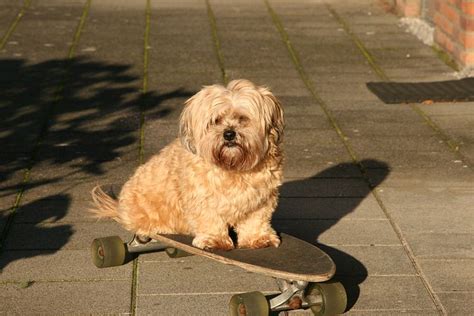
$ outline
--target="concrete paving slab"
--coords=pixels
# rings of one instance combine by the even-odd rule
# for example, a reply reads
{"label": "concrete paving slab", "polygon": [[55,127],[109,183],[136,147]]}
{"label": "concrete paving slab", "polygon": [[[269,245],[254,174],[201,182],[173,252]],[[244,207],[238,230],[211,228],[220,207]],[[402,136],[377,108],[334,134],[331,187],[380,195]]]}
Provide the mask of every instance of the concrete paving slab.
{"label": "concrete paving slab", "polygon": [[332,127],[325,116],[321,115],[285,115],[285,126],[286,130],[293,129],[331,129]]}
{"label": "concrete paving slab", "polygon": [[[460,168],[459,162],[455,162],[457,159],[452,152],[444,151],[408,151],[395,148],[389,151],[357,152],[359,159],[370,159],[377,161],[384,161],[389,165],[393,172],[406,172],[408,173],[414,171],[429,172],[425,170],[433,170],[440,169],[440,173],[444,172],[448,172],[453,169],[455,170]],[[444,168],[449,171],[443,171]],[[439,167],[443,165],[443,169]]]}
{"label": "concrete paving slab", "polygon": [[[0,297],[2,301],[2,312],[21,314],[48,314],[52,313],[69,314],[89,314],[93,313],[102,314],[122,314],[129,313],[130,309],[128,297],[130,289],[130,282],[126,281],[101,281],[97,282],[42,282],[34,283],[26,288],[22,288],[22,284],[0,284]],[[99,295],[100,299],[96,299]]]}
{"label": "concrete paving slab", "polygon": [[348,178],[344,179],[329,178],[319,179],[311,179],[297,180],[285,183],[280,189],[280,196],[283,197],[364,197],[370,193],[370,189],[365,181],[361,179]]}
{"label": "concrete paving slab", "polygon": [[0,3],[1,8],[0,9],[0,36],[4,36],[5,35],[13,20],[16,18],[22,7],[22,3],[16,2],[13,3],[7,0],[2,0]]}
{"label": "concrete paving slab", "polygon": [[219,294],[245,292],[251,291],[278,292],[278,288],[273,278],[253,273],[248,272],[238,267],[227,265],[205,258],[198,256],[193,256],[171,261],[159,262],[155,262],[145,261],[140,263],[139,274],[139,280],[147,280],[139,283],[138,292],[139,295],[160,294],[180,294],[184,295],[196,293],[199,294]]}
{"label": "concrete paving slab", "polygon": [[5,242],[5,249],[10,250],[82,250],[89,249],[93,238],[118,235],[125,241],[130,239],[131,235],[116,223],[111,221],[102,221],[94,223],[71,223],[49,224],[16,224],[11,227],[7,240]]}
{"label": "concrete paving slab", "polygon": [[340,147],[341,141],[339,137],[335,131],[327,130],[285,130],[285,146],[290,145],[308,146],[315,145],[322,147]]}
{"label": "concrete paving slab", "polygon": [[338,246],[334,248],[324,248],[334,261],[337,267],[336,273],[338,277],[353,276],[351,277],[362,276],[408,276],[410,275],[415,276],[416,274],[410,261],[401,245],[397,246]]}
{"label": "concrete paving slab", "polygon": [[[469,183],[474,180],[472,173],[466,172],[468,167],[458,160],[438,161],[431,153],[423,158],[427,163],[436,164],[437,167],[424,165],[421,158],[419,162],[420,166],[416,169],[414,165],[408,167],[409,165],[394,164],[389,167],[391,167],[389,177],[383,183],[383,187],[394,187],[392,188],[426,186],[439,187],[444,185],[451,187],[469,187]],[[369,170],[368,173],[371,178],[377,179],[381,177],[386,177],[386,174],[382,173],[378,170]],[[425,157],[434,157],[431,161]],[[416,156],[412,156],[413,159],[420,159]]]}
{"label": "concrete paving slab", "polygon": [[[69,44],[72,40],[77,22],[75,18],[81,16],[83,5],[82,1],[70,1],[61,3],[54,1],[34,1],[18,25],[14,33],[10,38],[10,43],[15,42],[15,44],[6,46],[2,53],[3,57],[5,53],[16,58],[26,58],[32,63],[44,61],[56,58],[64,58],[69,48]],[[31,32],[31,30],[39,30],[48,28],[48,32]]]}
{"label": "concrete paving slab", "polygon": [[326,151],[324,153],[317,153],[313,155],[304,149],[299,152],[293,152],[292,155],[286,155],[285,161],[284,176],[285,182],[289,182],[295,179],[316,178],[322,178],[326,177],[335,178],[361,178],[361,171],[354,165],[347,163],[350,158],[346,152],[340,153],[330,153]]}
{"label": "concrete paving slab", "polygon": [[[460,228],[465,225],[472,225],[472,222],[467,221],[464,225],[458,222],[470,218],[469,211],[472,207],[470,203],[471,199],[471,194],[469,188],[463,189],[463,187],[455,188],[434,187],[410,187],[409,192],[406,188],[393,188],[385,187],[378,192],[384,204],[394,215],[397,220],[402,224],[409,225],[403,229],[412,232],[431,232],[435,231],[448,233],[465,232],[473,231],[467,226],[467,231]],[[425,229],[420,231],[420,227],[423,227],[425,220],[428,228],[430,225],[432,229]],[[406,216],[412,219],[411,223],[402,219]],[[433,224],[438,221],[437,230],[433,230]],[[415,221],[414,218],[416,215],[424,221]],[[410,230],[409,227],[415,227],[416,223],[419,223],[416,229]],[[449,218],[449,224],[445,221]],[[457,228],[457,224],[462,226]]]}
{"label": "concrete paving slab", "polygon": [[67,194],[56,194],[58,195],[49,196],[44,198],[36,199],[29,203],[23,203],[16,211],[14,222],[17,223],[41,224],[48,223],[60,223],[83,222],[95,222],[98,220],[91,217],[87,212],[88,209],[92,207],[92,200],[90,196],[83,199],[76,199],[72,198]]}
{"label": "concrete paving slab", "polygon": [[[75,200],[90,201],[91,197],[90,191],[98,184],[111,184],[122,183],[126,180],[126,176],[116,176],[118,177],[105,179],[95,178],[80,183],[79,180],[72,182],[68,182],[63,179],[50,181],[39,181],[30,183],[31,189],[25,191],[23,198],[22,196],[21,206],[27,210],[37,205],[41,201],[51,199],[58,199],[69,203],[70,201]],[[63,208],[57,211],[62,214],[66,213],[69,209],[69,205],[63,204]],[[131,174],[127,172],[127,177]]]}
{"label": "concrete paving slab", "polygon": [[424,152],[443,151],[445,146],[439,138],[435,136],[413,136],[401,139],[395,136],[371,136],[363,139],[359,138],[351,138],[350,141],[356,151],[361,152],[388,151],[392,152],[397,149],[402,149],[405,151]]}
{"label": "concrete paving slab", "polygon": [[430,232],[422,233],[413,233],[407,232],[405,235],[413,250],[414,255],[419,258],[470,258],[470,259],[474,258],[474,251],[472,245],[473,237],[472,233],[428,233]]}
{"label": "concrete paving slab", "polygon": [[39,250],[25,251],[19,250],[3,252],[0,261],[0,283],[30,281],[40,282],[51,281],[79,281],[118,280],[126,280],[131,281],[132,267],[130,264],[106,269],[99,269],[93,265],[89,248],[86,250],[74,250],[44,251]]}
{"label": "concrete paving slab", "polygon": [[25,168],[27,164],[27,161],[18,161],[20,162],[7,164],[3,165],[5,167],[4,171],[0,171],[0,177],[2,181],[0,185],[0,191],[3,193],[0,199],[0,211],[4,211],[9,209],[14,206],[16,199],[17,194],[20,188],[24,178]]}
{"label": "concrete paving slab", "polygon": [[400,245],[400,241],[395,234],[387,220],[359,220],[355,219],[325,220],[306,220],[303,222],[299,220],[291,220],[287,219],[283,220],[275,219],[272,222],[276,230],[282,232],[298,237],[309,242],[318,242],[329,245]]}
{"label": "concrete paving slab", "polygon": [[472,270],[472,260],[466,259],[443,259],[439,260],[421,259],[420,263],[435,292],[467,292],[471,291],[474,285],[474,276],[470,273]]}
{"label": "concrete paving slab", "polygon": [[[435,308],[432,302],[426,294],[426,290],[417,276],[369,276],[364,282],[358,285],[360,288],[360,295],[355,305],[351,308],[351,312],[358,312],[362,313],[369,312],[377,312],[397,314],[408,312],[413,312],[421,314],[428,314],[434,312]],[[344,279],[345,284],[350,289],[351,279]]]}
{"label": "concrete paving slab", "polygon": [[286,219],[298,219],[302,220],[313,219],[334,219],[349,218],[372,219],[385,219],[385,216],[381,210],[379,205],[372,195],[368,195],[364,198],[332,198],[328,197],[310,198],[280,197],[276,213],[274,213],[274,218],[283,220]]}
{"label": "concrete paving slab", "polygon": [[474,307],[470,304],[465,302],[472,302],[474,298],[474,294],[471,290],[470,292],[449,292],[437,293],[446,309],[449,315],[469,315],[474,313]]}
{"label": "concrete paving slab", "polygon": [[206,315],[213,316],[226,315],[228,312],[228,303],[232,295],[227,293],[223,294],[215,294],[199,293],[197,294],[180,294],[176,295],[170,294],[144,295],[138,295],[137,300],[137,315],[145,315],[158,314],[165,316],[172,316],[181,314],[196,315]]}

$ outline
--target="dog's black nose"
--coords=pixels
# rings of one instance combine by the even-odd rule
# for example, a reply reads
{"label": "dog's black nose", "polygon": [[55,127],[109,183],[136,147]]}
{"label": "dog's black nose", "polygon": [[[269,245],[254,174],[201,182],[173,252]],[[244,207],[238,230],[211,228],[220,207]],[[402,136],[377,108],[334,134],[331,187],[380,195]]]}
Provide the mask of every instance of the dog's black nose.
{"label": "dog's black nose", "polygon": [[234,130],[225,130],[223,136],[226,141],[231,141],[235,139],[236,134]]}

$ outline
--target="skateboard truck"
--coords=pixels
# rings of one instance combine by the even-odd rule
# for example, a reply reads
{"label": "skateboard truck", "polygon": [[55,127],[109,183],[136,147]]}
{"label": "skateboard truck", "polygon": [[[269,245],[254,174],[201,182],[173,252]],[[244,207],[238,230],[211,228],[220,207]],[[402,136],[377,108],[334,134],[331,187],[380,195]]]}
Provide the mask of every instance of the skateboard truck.
{"label": "skateboard truck", "polygon": [[234,295],[229,303],[230,313],[231,316],[261,315],[269,315],[270,312],[280,312],[301,309],[311,309],[313,315],[320,316],[328,316],[343,313],[346,307],[347,300],[344,288],[340,283],[336,282],[313,283],[304,281],[293,281],[277,279],[277,282],[280,289],[281,293],[268,301],[262,293],[258,292],[251,292]]}
{"label": "skateboard truck", "polygon": [[309,283],[305,281],[289,281],[281,279],[277,279],[278,285],[281,291],[281,294],[269,300],[270,309],[273,311],[278,311],[291,310],[304,308],[308,308],[312,305],[305,299],[304,293]]}

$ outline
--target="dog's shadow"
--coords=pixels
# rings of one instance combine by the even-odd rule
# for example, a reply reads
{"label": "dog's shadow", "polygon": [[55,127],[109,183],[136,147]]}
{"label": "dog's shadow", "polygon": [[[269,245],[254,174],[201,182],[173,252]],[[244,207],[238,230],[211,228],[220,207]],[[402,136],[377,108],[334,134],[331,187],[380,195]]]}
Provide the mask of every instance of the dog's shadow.
{"label": "dog's shadow", "polygon": [[[336,274],[334,279],[341,282],[345,287],[348,298],[347,311],[354,305],[360,294],[359,285],[366,279],[368,274],[367,269],[363,263],[350,254],[343,251],[334,246],[326,245],[318,240],[325,234],[322,239],[328,240],[332,244],[344,244],[347,239],[346,230],[338,237],[336,228],[333,232],[329,231],[342,219],[350,214],[351,218],[366,217],[367,207],[360,205],[371,193],[389,175],[389,168],[386,163],[375,160],[364,160],[360,163],[365,166],[370,166],[371,170],[376,170],[376,179],[370,179],[370,185],[361,177],[347,177],[347,170],[358,171],[357,166],[351,163],[341,163],[325,170],[309,178],[284,183],[280,190],[280,203],[273,217],[272,226],[279,232],[289,234],[314,244],[330,255],[336,265]],[[353,224],[349,220],[340,227]],[[363,228],[358,232],[363,235]],[[362,211],[365,214],[359,215]]]}

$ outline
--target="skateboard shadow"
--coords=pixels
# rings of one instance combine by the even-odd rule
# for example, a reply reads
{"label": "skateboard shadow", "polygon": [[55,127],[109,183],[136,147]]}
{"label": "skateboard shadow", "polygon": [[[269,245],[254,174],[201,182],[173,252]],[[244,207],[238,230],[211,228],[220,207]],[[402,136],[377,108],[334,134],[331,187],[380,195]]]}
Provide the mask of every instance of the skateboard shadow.
{"label": "skateboard shadow", "polygon": [[[364,160],[360,163],[371,170],[369,184],[363,179],[357,166],[352,163],[342,163],[327,169],[309,178],[284,183],[280,190],[280,203],[273,217],[272,224],[277,231],[289,234],[314,244],[330,255],[337,267],[334,279],[342,283],[346,290],[348,298],[347,311],[351,308],[359,298],[360,291],[359,286],[368,276],[367,267],[351,253],[338,249],[338,245],[346,250],[351,248],[343,245],[365,244],[370,237],[364,236],[364,220],[350,220],[374,217],[380,218],[382,215],[381,210],[372,203],[361,203],[368,198],[372,191],[386,179],[389,173],[389,167],[386,163],[375,160]],[[320,239],[325,240],[330,244],[322,243]],[[348,176],[356,173],[360,176]],[[347,219],[339,224],[343,217]]]}

